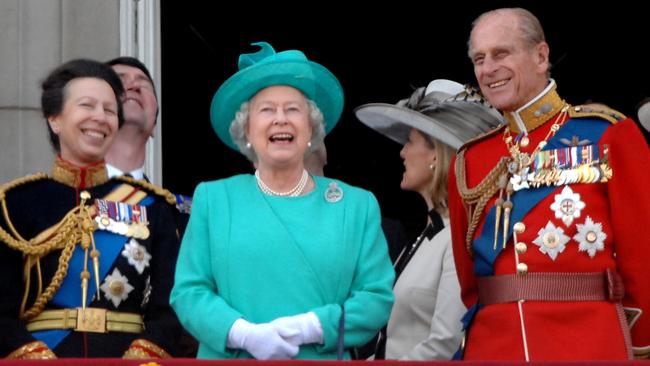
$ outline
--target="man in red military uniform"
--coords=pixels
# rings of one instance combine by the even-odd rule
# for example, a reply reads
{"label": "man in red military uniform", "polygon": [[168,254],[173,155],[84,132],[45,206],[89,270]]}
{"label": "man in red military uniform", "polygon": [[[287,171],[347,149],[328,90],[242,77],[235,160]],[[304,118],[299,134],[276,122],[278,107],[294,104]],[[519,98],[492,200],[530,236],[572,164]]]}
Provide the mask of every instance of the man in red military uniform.
{"label": "man in red military uniform", "polygon": [[468,359],[530,360],[609,359],[647,358],[650,353],[650,267],[647,263],[650,258],[650,198],[646,176],[650,166],[650,151],[633,121],[606,107],[598,105],[570,106],[557,94],[555,82],[549,78],[549,48],[537,18],[525,9],[499,9],[481,15],[473,24],[469,46],[469,53],[481,91],[489,102],[504,113],[505,125],[461,147],[450,176],[449,199],[455,260],[464,302],[470,309],[465,317],[466,339],[462,355]]}

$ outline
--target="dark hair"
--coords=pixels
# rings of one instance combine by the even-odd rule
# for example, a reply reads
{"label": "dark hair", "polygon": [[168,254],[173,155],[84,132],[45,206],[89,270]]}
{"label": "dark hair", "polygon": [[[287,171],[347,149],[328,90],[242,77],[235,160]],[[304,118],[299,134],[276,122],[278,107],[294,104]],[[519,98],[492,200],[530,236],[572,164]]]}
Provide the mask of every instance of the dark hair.
{"label": "dark hair", "polygon": [[[150,73],[146,66],[142,62],[136,58],[128,56],[122,56],[113,59],[106,62],[107,65],[111,66],[120,65],[124,65],[136,68],[142,71],[146,75],[150,82],[153,88],[154,96],[158,102],[156,88]],[[159,106],[157,106],[156,111],[156,122],[158,117],[159,111]]]}
{"label": "dark hair", "polygon": [[110,66],[119,65],[124,65],[137,68],[141,70],[147,77],[151,83],[154,91],[154,95],[157,100],[157,95],[154,82],[149,71],[145,65],[141,61],[136,58],[128,56],[120,56],[122,57],[115,58],[105,63]]}
{"label": "dark hair", "polygon": [[124,92],[121,80],[111,67],[103,63],[88,59],[76,59],[67,62],[59,66],[49,73],[41,85],[42,90],[41,99],[41,107],[49,132],[50,141],[56,151],[60,153],[60,144],[59,137],[52,129],[47,121],[49,117],[56,116],[62,112],[66,96],[66,88],[69,82],[78,78],[96,78],[107,82],[112,89],[116,98],[118,110],[118,126],[122,126],[124,119],[121,100]]}

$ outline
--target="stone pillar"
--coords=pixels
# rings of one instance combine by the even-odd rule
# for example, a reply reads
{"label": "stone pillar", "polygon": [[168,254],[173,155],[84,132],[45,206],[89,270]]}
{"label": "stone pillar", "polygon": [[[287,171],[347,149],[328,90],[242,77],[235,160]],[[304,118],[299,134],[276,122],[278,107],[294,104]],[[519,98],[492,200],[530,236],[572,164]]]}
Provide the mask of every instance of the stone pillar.
{"label": "stone pillar", "polygon": [[105,61],[120,54],[120,0],[0,0],[0,184],[20,176],[41,171],[49,172],[53,156],[53,150],[49,143],[45,121],[40,111],[40,83],[49,71],[63,62],[76,58],[89,58]]}

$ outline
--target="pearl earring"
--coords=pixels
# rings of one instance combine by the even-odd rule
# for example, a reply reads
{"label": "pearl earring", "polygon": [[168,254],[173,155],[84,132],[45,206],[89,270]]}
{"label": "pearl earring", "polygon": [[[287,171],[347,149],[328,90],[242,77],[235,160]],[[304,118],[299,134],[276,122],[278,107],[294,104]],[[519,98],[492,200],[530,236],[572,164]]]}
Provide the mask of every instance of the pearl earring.
{"label": "pearl earring", "polygon": [[312,146],[312,145],[311,141],[308,141],[307,146],[309,148],[313,147]]}
{"label": "pearl earring", "polygon": [[246,145],[245,145],[247,149],[251,149],[251,143],[250,142],[246,142]]}
{"label": "pearl earring", "polygon": [[434,166],[435,165],[431,164],[428,166],[431,171],[435,170],[434,169]]}

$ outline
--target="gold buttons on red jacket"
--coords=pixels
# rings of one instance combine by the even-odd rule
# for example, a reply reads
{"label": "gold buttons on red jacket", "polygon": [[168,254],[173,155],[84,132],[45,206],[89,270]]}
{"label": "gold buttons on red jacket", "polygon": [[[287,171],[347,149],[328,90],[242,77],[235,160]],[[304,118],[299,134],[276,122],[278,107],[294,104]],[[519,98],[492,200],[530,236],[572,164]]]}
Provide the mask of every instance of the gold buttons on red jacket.
{"label": "gold buttons on red jacket", "polygon": [[522,222],[518,222],[514,224],[513,229],[516,234],[520,234],[524,232],[526,228],[525,224]]}
{"label": "gold buttons on red jacket", "polygon": [[526,243],[522,242],[519,242],[515,244],[515,248],[518,254],[523,254],[527,251],[527,247]]}
{"label": "gold buttons on red jacket", "polygon": [[521,275],[525,274],[528,272],[528,268],[527,264],[523,263],[518,263],[516,267],[517,269],[517,273]]}

